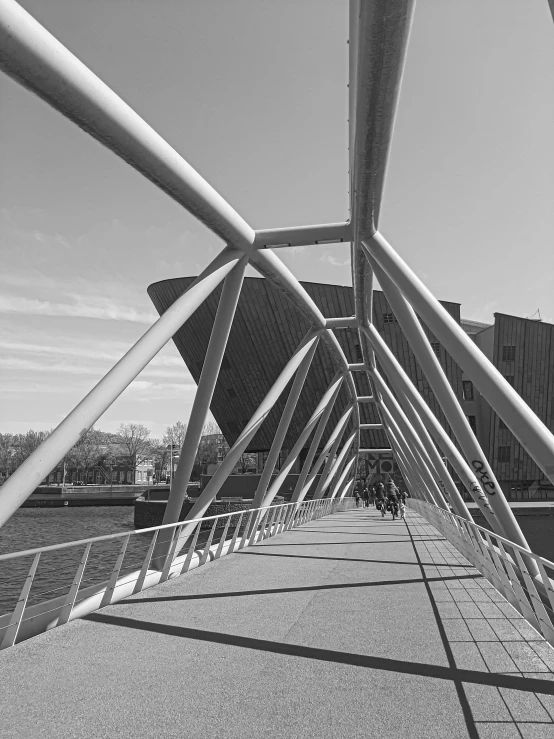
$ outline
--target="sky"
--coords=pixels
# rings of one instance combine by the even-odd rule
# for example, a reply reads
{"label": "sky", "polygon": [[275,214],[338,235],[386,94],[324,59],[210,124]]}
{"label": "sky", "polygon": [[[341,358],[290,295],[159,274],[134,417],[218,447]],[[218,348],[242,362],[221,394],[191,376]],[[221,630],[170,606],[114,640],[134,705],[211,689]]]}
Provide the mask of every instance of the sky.
{"label": "sky", "polygon": [[[554,145],[554,24],[545,0],[417,0],[380,219],[380,230],[438,298],[461,303],[463,317],[492,323],[494,311],[530,317],[539,309],[543,319],[554,323]],[[254,229],[342,221],[348,218],[347,104],[348,100],[348,2],[344,0],[108,0],[24,0],[20,4],[117,92],[228,200]],[[197,274],[222,247],[221,241],[147,180],[40,100],[2,74],[0,92],[0,433],[54,428],[157,318],[145,288],[157,280]],[[196,387],[176,349],[169,343],[95,425],[112,432],[122,423],[145,423],[157,438],[168,425],[188,418]],[[299,280],[351,285],[348,244],[281,249],[279,255]]]}

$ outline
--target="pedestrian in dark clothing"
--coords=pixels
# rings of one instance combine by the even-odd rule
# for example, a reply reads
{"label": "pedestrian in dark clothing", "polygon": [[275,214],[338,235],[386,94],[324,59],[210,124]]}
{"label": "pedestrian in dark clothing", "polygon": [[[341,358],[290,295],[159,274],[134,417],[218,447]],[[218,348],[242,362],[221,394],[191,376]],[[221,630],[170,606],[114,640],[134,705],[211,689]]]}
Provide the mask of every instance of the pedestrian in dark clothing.
{"label": "pedestrian in dark clothing", "polygon": [[369,493],[367,486],[365,486],[363,490],[363,493],[364,507],[369,507],[370,496]]}
{"label": "pedestrian in dark clothing", "polygon": [[355,495],[356,505],[357,509],[360,505],[361,498],[358,491],[356,491]]}

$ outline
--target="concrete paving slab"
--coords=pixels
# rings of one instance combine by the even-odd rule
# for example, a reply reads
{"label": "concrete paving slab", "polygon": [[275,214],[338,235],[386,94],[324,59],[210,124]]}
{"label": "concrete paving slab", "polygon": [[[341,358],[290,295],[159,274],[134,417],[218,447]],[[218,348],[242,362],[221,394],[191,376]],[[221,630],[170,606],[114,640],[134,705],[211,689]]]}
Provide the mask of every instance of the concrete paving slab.
{"label": "concrete paving slab", "polygon": [[554,726],[554,650],[532,629],[528,630],[510,605],[491,597],[491,587],[429,523],[410,511],[407,523],[383,518],[372,508],[350,511],[321,519],[218,561],[0,653],[0,693],[3,706],[0,737],[89,737],[249,739],[253,737],[382,738],[547,737]]}

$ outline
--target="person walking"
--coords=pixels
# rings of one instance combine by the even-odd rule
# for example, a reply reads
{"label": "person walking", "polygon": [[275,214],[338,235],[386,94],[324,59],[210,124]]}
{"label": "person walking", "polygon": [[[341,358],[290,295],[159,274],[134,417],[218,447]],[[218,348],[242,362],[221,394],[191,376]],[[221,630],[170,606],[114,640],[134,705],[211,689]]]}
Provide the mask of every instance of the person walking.
{"label": "person walking", "polygon": [[384,485],[380,482],[379,482],[376,489],[376,508],[381,511],[383,517],[386,511],[385,496],[385,492]]}
{"label": "person walking", "polygon": [[393,521],[398,516],[399,510],[398,495],[397,497],[398,490],[394,484],[393,480],[389,480],[386,485],[386,489],[388,504],[389,504]]}
{"label": "person walking", "polygon": [[401,499],[399,502],[399,506],[400,518],[401,520],[405,520],[405,516],[406,506],[405,502]]}
{"label": "person walking", "polygon": [[369,491],[366,484],[363,490],[363,495],[364,507],[369,507],[370,497]]}
{"label": "person walking", "polygon": [[355,493],[356,507],[359,508],[360,506],[361,497],[358,491],[357,489]]}
{"label": "person walking", "polygon": [[375,506],[376,494],[375,486],[371,486],[370,489],[370,500],[372,505]]}

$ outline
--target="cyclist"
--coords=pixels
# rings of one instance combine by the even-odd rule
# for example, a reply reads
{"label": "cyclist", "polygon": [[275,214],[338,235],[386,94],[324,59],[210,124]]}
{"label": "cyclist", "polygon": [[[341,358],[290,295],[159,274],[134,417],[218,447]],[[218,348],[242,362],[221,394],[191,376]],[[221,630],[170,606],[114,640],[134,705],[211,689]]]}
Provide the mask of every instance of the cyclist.
{"label": "cyclist", "polygon": [[385,491],[383,483],[379,482],[376,487],[376,491],[375,495],[376,501],[376,506],[377,510],[380,510],[383,516],[386,511],[385,498]]}
{"label": "cyclist", "polygon": [[398,493],[398,489],[392,481],[388,481],[386,485],[386,489],[388,504],[387,508],[390,506],[393,521],[397,517],[399,512]]}

